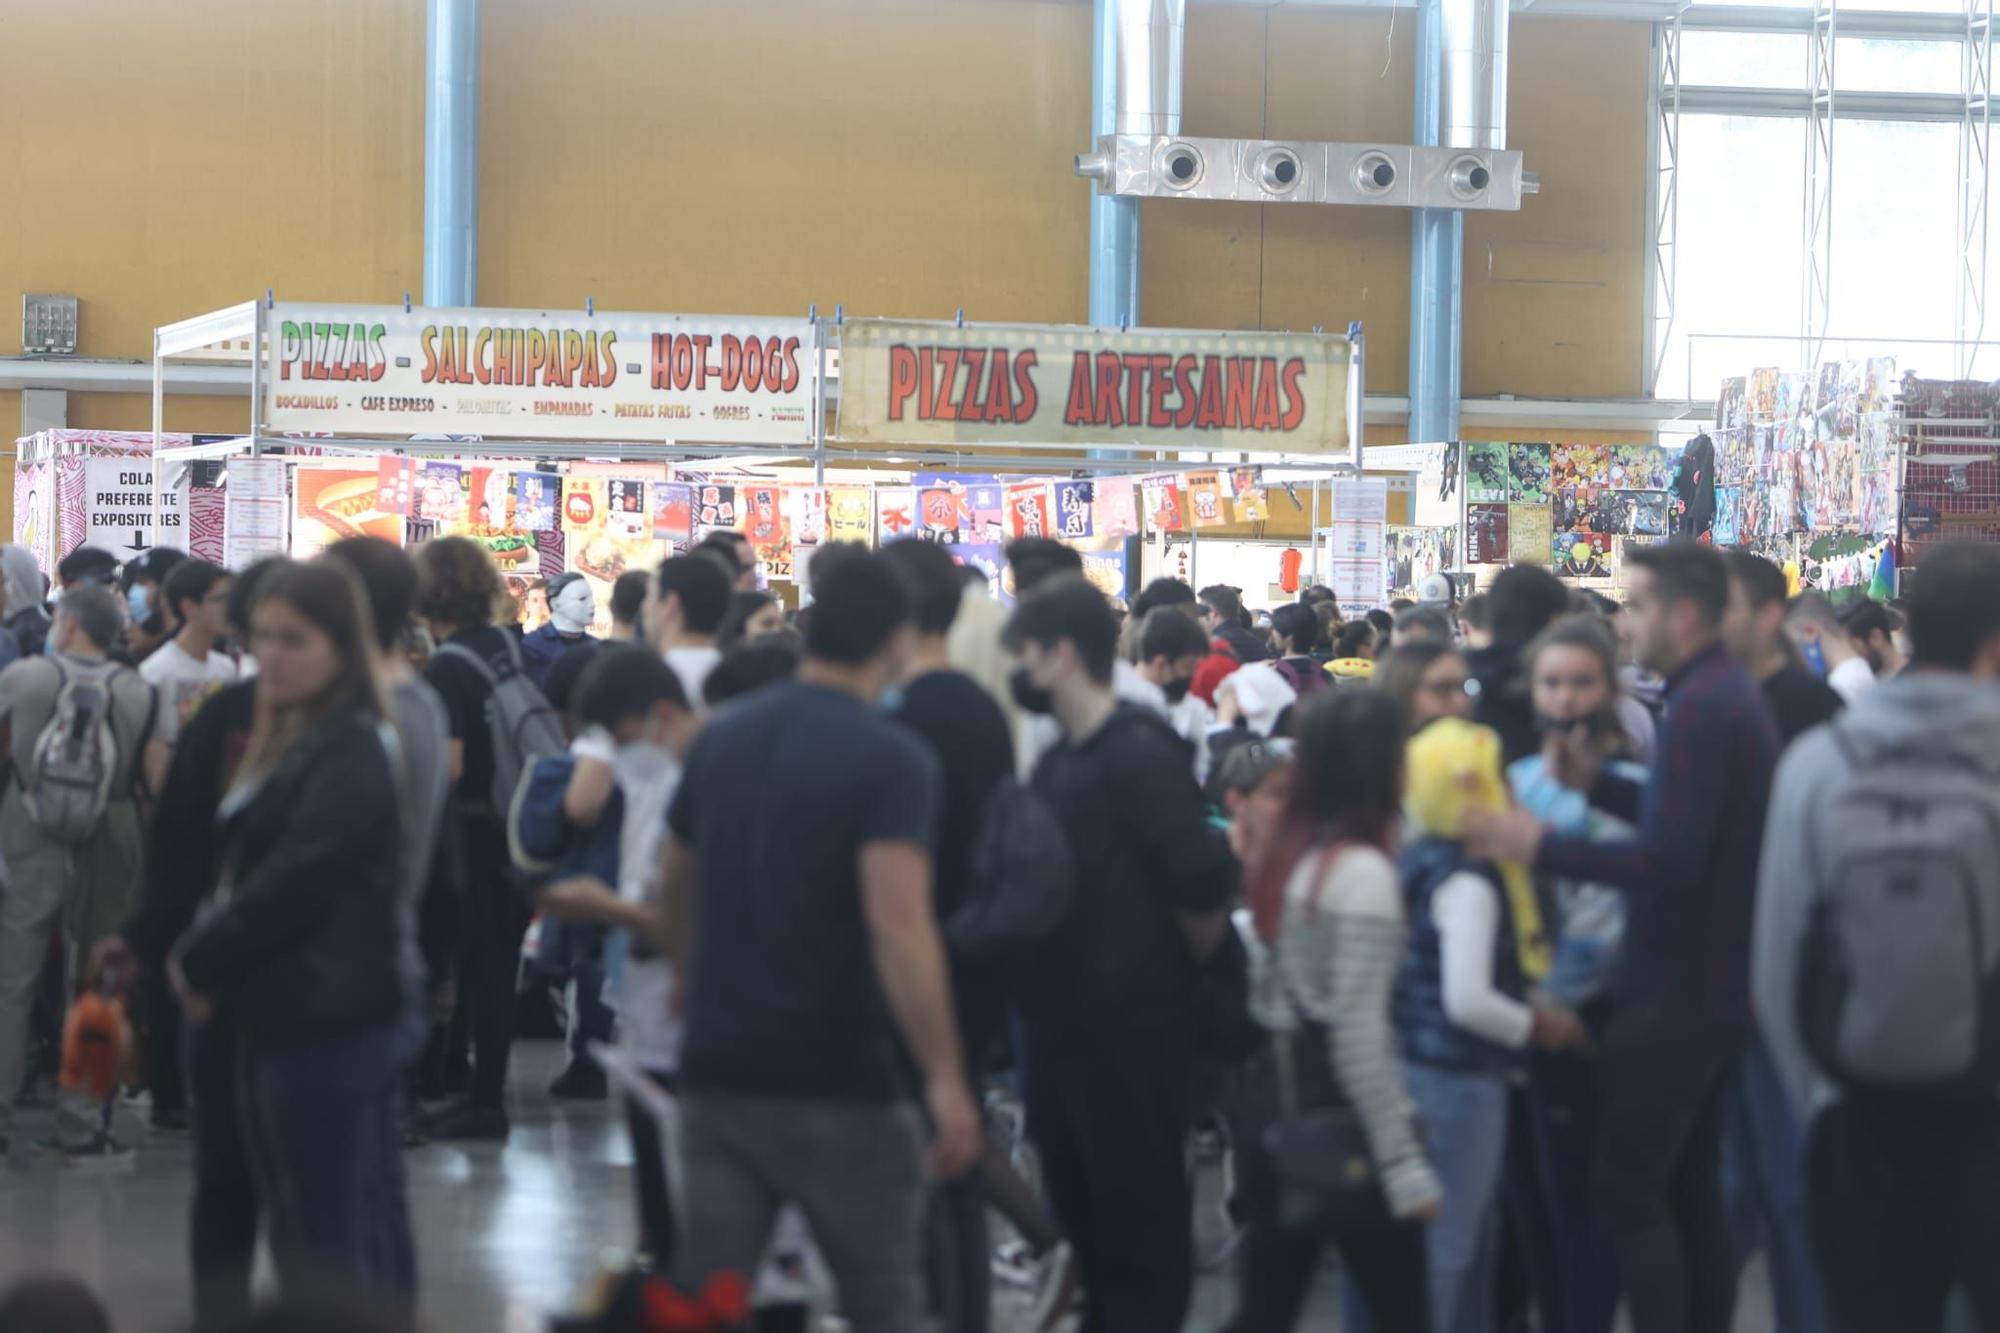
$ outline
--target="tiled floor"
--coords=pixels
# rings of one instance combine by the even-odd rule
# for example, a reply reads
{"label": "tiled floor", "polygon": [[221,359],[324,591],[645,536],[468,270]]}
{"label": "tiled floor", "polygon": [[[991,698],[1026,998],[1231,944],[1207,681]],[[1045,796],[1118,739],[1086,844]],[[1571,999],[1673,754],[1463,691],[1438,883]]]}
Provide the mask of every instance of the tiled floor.
{"label": "tiled floor", "polygon": [[[542,1092],[559,1056],[554,1043],[527,1043],[515,1061],[516,1119],[514,1136],[504,1149],[431,1146],[409,1155],[411,1202],[420,1252],[425,1323],[442,1333],[525,1333],[542,1328],[546,1313],[566,1307],[602,1257],[630,1244],[629,1153],[621,1121],[604,1105],[553,1104]],[[128,1175],[76,1176],[25,1153],[0,1178],[0,1287],[27,1273],[54,1270],[75,1274],[105,1295],[120,1333],[166,1333],[183,1327],[188,1306],[184,1229],[190,1154],[185,1136],[148,1139],[141,1133],[139,1158]],[[1199,1282],[1190,1330],[1213,1331],[1227,1314],[1232,1298],[1227,1278],[1209,1275]],[[1746,1283],[1738,1333],[1769,1333],[1763,1285],[1755,1272]],[[1331,1302],[1321,1297],[1304,1328],[1332,1329]],[[21,1126],[28,1141],[41,1128],[31,1115]],[[1005,1307],[996,1333],[1010,1333]]]}

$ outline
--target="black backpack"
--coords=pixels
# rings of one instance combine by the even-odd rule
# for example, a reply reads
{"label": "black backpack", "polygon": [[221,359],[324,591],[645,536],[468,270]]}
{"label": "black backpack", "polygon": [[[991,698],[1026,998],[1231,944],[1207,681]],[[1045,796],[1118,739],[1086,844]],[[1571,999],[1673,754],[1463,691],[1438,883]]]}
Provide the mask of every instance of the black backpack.
{"label": "black backpack", "polygon": [[1046,802],[1015,779],[1002,779],[986,800],[971,858],[965,899],[944,923],[944,936],[953,950],[966,957],[995,957],[1048,935],[1069,913],[1075,889],[1075,868],[1063,827]]}

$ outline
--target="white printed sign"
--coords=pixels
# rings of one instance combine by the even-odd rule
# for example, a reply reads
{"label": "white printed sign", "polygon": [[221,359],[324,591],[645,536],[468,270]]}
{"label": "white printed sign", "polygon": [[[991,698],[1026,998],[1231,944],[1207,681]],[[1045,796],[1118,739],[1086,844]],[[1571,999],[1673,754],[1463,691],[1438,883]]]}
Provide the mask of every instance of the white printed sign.
{"label": "white printed sign", "polygon": [[517,310],[280,304],[267,313],[266,421],[273,431],[390,437],[424,436],[807,445],[811,440],[817,329],[810,320]]}
{"label": "white printed sign", "polygon": [[121,561],[136,558],[157,544],[185,551],[188,546],[186,522],[189,470],[187,464],[168,465],[160,497],[159,533],[154,531],[153,459],[143,455],[85,458],[85,543],[114,553]]}

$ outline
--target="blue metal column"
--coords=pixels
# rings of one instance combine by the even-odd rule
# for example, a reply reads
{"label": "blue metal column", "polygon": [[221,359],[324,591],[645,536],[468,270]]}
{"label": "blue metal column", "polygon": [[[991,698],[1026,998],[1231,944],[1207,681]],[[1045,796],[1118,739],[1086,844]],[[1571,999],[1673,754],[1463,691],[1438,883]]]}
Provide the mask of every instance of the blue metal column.
{"label": "blue metal column", "polygon": [[[1094,186],[1091,199],[1088,324],[1101,327],[1135,326],[1139,323],[1140,259],[1140,199],[1101,193]],[[1116,9],[1118,0],[1094,0],[1093,27],[1092,141],[1118,132]]]}
{"label": "blue metal column", "polygon": [[[1452,209],[1415,209],[1412,218],[1411,308],[1409,338],[1409,441],[1430,444],[1459,438],[1460,362],[1463,267],[1463,212]],[[1415,45],[1414,143],[1433,147],[1440,142],[1441,106],[1442,0],[1419,0]]]}
{"label": "blue metal column", "polygon": [[424,176],[424,304],[432,306],[470,306],[476,302],[478,188],[479,64],[479,0],[428,0],[427,89]]}

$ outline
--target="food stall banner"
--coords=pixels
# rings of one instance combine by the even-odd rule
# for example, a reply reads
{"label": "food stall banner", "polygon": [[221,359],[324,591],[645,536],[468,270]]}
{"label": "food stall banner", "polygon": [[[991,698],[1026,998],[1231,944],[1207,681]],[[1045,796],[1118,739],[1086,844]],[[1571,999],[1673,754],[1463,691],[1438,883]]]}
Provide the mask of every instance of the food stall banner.
{"label": "food stall banner", "polygon": [[1348,389],[1351,344],[1338,336],[1135,329],[1123,332],[1070,326],[967,326],[918,322],[851,320],[842,325],[838,436],[846,443],[868,444],[1029,442],[1078,445],[1109,444],[1295,453],[1345,452],[1349,446]]}
{"label": "food stall banner", "polygon": [[813,369],[817,356],[816,325],[810,320],[624,313],[276,303],[268,312],[265,424],[272,431],[391,437],[412,435],[804,445],[812,440]]}

